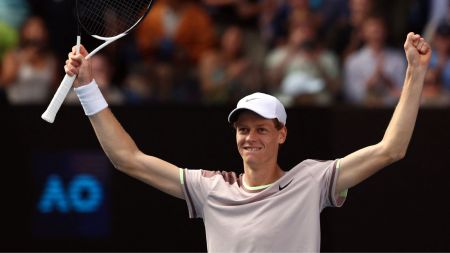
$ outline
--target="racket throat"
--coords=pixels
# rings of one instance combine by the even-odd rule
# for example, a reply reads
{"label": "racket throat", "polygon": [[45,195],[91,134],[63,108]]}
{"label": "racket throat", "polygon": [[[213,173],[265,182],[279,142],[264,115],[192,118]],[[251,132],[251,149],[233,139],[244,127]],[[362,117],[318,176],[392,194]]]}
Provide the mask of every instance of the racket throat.
{"label": "racket throat", "polygon": [[87,59],[88,59],[94,55],[99,51],[111,43],[125,36],[126,34],[127,33],[123,33],[116,36],[108,38],[103,37],[96,35],[92,35],[92,37],[93,37],[100,40],[104,40],[105,42],[99,46],[94,50],[87,55],[86,58]]}

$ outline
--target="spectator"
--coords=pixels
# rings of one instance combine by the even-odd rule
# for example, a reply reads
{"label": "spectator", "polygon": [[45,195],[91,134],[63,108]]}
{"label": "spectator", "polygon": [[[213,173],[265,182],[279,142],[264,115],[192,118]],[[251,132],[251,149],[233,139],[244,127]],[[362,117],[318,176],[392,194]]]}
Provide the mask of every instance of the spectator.
{"label": "spectator", "polygon": [[361,48],[363,44],[362,27],[364,21],[374,10],[374,0],[349,0],[349,16],[339,18],[332,27],[327,35],[327,46],[340,56],[341,62],[344,62],[347,56],[352,53]]}
{"label": "spectator", "polygon": [[[3,58],[6,52],[16,47],[18,43],[19,37],[18,31],[20,27],[26,18],[29,14],[30,10],[28,2],[25,0],[2,0],[0,3],[0,69],[3,69]],[[2,84],[0,84],[0,105],[8,103],[7,102],[6,96],[4,88]]]}
{"label": "spectator", "polygon": [[[26,0],[30,5],[33,13],[42,17],[43,18],[47,28],[50,32],[49,45],[56,57],[58,66],[64,66],[67,55],[67,50],[71,48],[75,44],[78,33],[76,11],[75,12],[76,5],[76,1],[72,0]],[[87,36],[86,37],[83,32],[81,43],[89,48],[93,48],[89,42],[94,40]],[[59,79],[63,78],[63,71],[58,71]]]}
{"label": "spectator", "polygon": [[305,104],[327,104],[331,102],[337,94],[339,90],[339,69],[337,57],[331,52],[321,47],[317,39],[315,27],[311,24],[294,24],[291,29],[288,44],[276,48],[268,53],[266,64],[271,89],[273,93],[280,93],[284,98],[284,103]]}
{"label": "spectator", "polygon": [[434,69],[429,69],[426,74],[424,81],[421,104],[427,107],[441,107],[450,105],[450,92],[443,87],[440,77],[440,73]]}
{"label": "spectator", "polygon": [[227,27],[231,25],[236,24],[245,29],[256,30],[258,17],[260,13],[260,2],[262,1],[256,0],[202,0],[204,5],[207,9],[209,13],[214,19],[214,24],[221,34],[225,29]]}
{"label": "spectator", "polygon": [[212,103],[217,104],[224,104],[228,102],[234,103],[239,97],[261,89],[263,81],[258,67],[249,59],[244,50],[245,45],[243,31],[239,26],[232,25],[226,28],[221,39],[221,43],[218,49],[210,51],[203,56],[199,65],[199,72],[203,101],[208,104]]}
{"label": "spectator", "polygon": [[181,61],[185,63],[193,62],[196,63],[202,54],[204,52],[212,47],[215,39],[214,34],[213,23],[205,11],[194,1],[160,0],[154,4],[151,12],[137,29],[136,38],[139,50],[146,60],[168,61],[173,62]]}
{"label": "spectator", "polygon": [[434,32],[441,23],[446,22],[450,22],[450,0],[429,0],[431,1],[427,1],[427,2],[429,6],[429,13],[425,27],[423,32],[427,39],[432,40]]}
{"label": "spectator", "polygon": [[383,17],[374,17],[367,18],[364,23],[362,29],[364,41],[364,47],[353,53],[346,59],[344,73],[345,78],[344,89],[344,94],[349,103],[364,104],[369,106],[392,105],[397,101],[403,80],[406,68],[404,58],[399,50],[388,48],[386,44],[387,31]]}
{"label": "spectator", "polygon": [[2,74],[0,83],[5,87],[8,100],[10,104],[40,104],[48,101],[50,92],[54,86],[56,77],[56,61],[54,56],[48,47],[48,31],[41,17],[33,16],[26,20],[20,32],[19,47],[15,49],[11,50],[6,53],[2,67]]}
{"label": "spectator", "polygon": [[261,12],[259,16],[259,24],[260,38],[266,46],[268,50],[276,46],[284,43],[287,37],[288,31],[287,19],[289,11],[289,7],[284,1],[274,0],[261,0]]}
{"label": "spectator", "polygon": [[316,27],[321,27],[321,19],[319,14],[314,11],[311,5],[312,2],[307,0],[286,0],[282,1],[274,0],[263,0],[261,5],[260,24],[260,31],[262,39],[269,49],[282,44],[285,44],[288,39],[290,26],[301,25],[307,23],[311,23]]}
{"label": "spectator", "polygon": [[288,24],[293,25],[311,24],[317,28],[320,27],[321,23],[320,16],[316,13],[314,11],[310,5],[310,1],[308,0],[287,0],[288,8],[289,6],[289,11]]}
{"label": "spectator", "polygon": [[431,42],[433,50],[430,65],[430,69],[434,69],[437,73],[439,75],[439,79],[442,81],[444,88],[450,91],[450,23],[446,21],[440,24],[437,28],[433,39]]}
{"label": "spectator", "polygon": [[266,50],[265,43],[261,39],[258,29],[258,23],[262,8],[263,2],[265,0],[202,0],[204,6],[205,6],[213,20],[216,33],[220,37],[228,27],[235,25],[239,26],[243,31],[245,45],[245,50],[248,57],[259,64],[263,61]]}
{"label": "spectator", "polygon": [[176,102],[187,103],[198,102],[199,98],[198,83],[193,73],[202,54],[211,49],[215,42],[214,25],[204,9],[195,1],[159,0],[154,5],[151,11],[141,25],[137,28],[136,41],[140,53],[143,57],[144,65],[148,65],[152,66],[153,72],[158,83],[155,83],[157,100],[161,102]]}

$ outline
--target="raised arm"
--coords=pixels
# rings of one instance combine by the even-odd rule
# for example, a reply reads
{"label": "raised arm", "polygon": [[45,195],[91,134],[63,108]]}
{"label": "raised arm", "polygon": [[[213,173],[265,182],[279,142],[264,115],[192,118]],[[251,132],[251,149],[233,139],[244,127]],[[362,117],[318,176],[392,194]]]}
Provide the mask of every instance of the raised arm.
{"label": "raised arm", "polygon": [[409,33],[404,44],[404,48],[408,64],[404,83],[400,99],[395,109],[394,113],[383,138],[379,143],[362,149],[348,155],[340,160],[340,171],[336,188],[336,194],[354,186],[388,165],[403,158],[404,157],[412,135],[418,112],[424,79],[431,56],[431,47],[417,34]]}
{"label": "raised arm", "polygon": [[[179,178],[179,170],[176,166],[155,157],[149,156],[141,152],[127,132],[124,129],[109,109],[106,108],[93,115],[88,117],[94,129],[98,139],[103,149],[113,164],[115,168],[152,186],[162,191],[179,198],[184,198]],[[93,80],[91,70],[91,65],[89,61],[84,58],[88,53],[82,46],[79,55],[74,55],[75,49],[70,53],[65,68],[67,74],[71,75],[78,74],[77,79],[74,85],[76,87],[87,85]]]}

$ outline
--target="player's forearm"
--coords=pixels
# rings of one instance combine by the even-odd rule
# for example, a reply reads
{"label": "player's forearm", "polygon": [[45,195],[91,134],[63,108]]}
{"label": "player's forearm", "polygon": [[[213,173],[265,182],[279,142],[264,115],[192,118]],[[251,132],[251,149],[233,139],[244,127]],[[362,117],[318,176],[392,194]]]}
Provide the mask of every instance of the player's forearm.
{"label": "player's forearm", "polygon": [[395,160],[401,159],[405,155],[412,135],[418,112],[420,104],[420,101],[426,69],[415,67],[408,67],[402,92],[399,102],[394,112],[393,116],[385,133],[382,143],[387,154]]}
{"label": "player's forearm", "polygon": [[152,186],[175,197],[184,198],[179,179],[179,171],[178,167],[155,157],[146,155],[139,150],[135,143],[129,135],[123,128],[108,107],[107,108],[89,117],[98,139],[103,149],[113,164],[115,168]]}
{"label": "player's forearm", "polygon": [[359,150],[341,159],[341,171],[338,179],[338,183],[336,189],[336,193],[354,186],[366,179],[381,169],[396,161],[404,157],[412,135],[420,103],[420,97],[422,89],[424,76],[424,71],[409,68],[406,75],[401,97],[382,141],[376,144]]}
{"label": "player's forearm", "polygon": [[116,168],[120,170],[126,170],[131,164],[132,158],[139,150],[135,143],[129,135],[124,129],[112,113],[108,107],[98,113],[89,117],[91,123],[98,139],[104,151]]}

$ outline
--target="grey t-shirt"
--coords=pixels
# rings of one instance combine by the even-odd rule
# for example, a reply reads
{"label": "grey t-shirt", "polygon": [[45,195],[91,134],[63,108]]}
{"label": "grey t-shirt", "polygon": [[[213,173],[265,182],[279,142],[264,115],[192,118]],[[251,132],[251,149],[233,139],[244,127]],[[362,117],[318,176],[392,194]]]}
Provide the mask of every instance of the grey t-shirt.
{"label": "grey t-shirt", "polygon": [[238,176],[232,172],[226,172],[185,169],[181,171],[181,180],[189,212],[190,218],[203,218],[205,226],[208,252],[320,252],[320,212],[327,206],[342,206],[345,197],[334,195],[338,170],[336,166],[338,161],[327,161],[305,160],[287,172],[278,180],[265,189],[257,190],[248,189],[243,182],[243,175]]}

